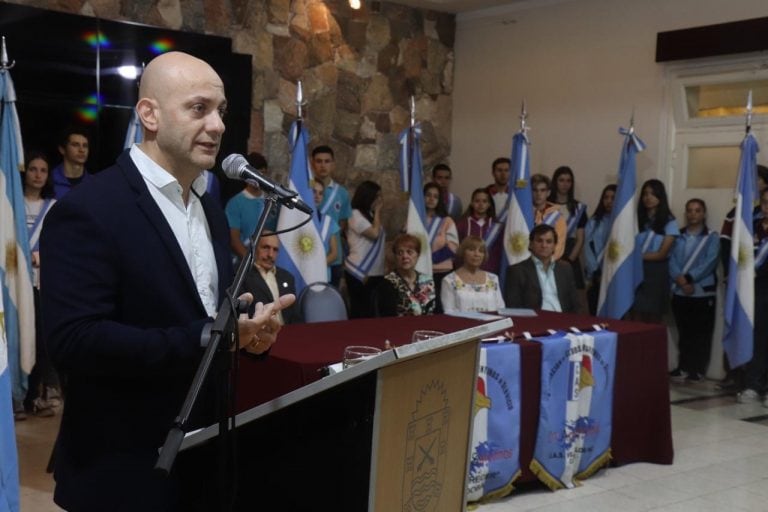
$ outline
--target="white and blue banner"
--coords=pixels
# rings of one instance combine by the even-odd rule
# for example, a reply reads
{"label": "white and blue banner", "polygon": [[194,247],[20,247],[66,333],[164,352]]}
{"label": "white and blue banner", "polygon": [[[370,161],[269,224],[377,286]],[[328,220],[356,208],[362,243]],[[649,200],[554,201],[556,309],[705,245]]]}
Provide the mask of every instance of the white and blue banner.
{"label": "white and blue banner", "polygon": [[756,198],[756,157],[759,147],[753,135],[748,133],[742,143],[738,179],[735,195],[736,204],[731,239],[731,250],[728,264],[729,269],[725,295],[723,348],[733,369],[752,360],[754,337],[754,284],[755,266],[753,216],[753,205]]}
{"label": "white and blue banner", "polygon": [[476,383],[472,446],[470,458],[467,498],[468,501],[488,500],[505,496],[513,490],[513,483],[520,473],[519,453],[521,421],[521,365],[519,345],[511,343],[485,344],[481,347],[478,377]]}
{"label": "white and blue banner", "polygon": [[421,243],[421,250],[416,267],[417,271],[427,275],[432,275],[432,255],[426,225],[426,212],[422,182],[422,158],[420,146],[421,128],[417,125],[401,131],[400,142],[401,147],[400,162],[401,190],[409,195],[409,203],[405,231],[419,239]]}
{"label": "white and blue banner", "polygon": [[12,400],[11,395],[11,378],[8,363],[8,346],[6,338],[2,295],[0,295],[0,512],[16,512],[20,511],[19,494],[19,473]]}
{"label": "white and blue banner", "polygon": [[558,334],[534,340],[542,343],[541,396],[539,422],[534,457],[529,467],[542,482],[553,490],[578,486],[580,481],[588,477],[609,461],[611,457],[612,406],[617,337],[616,333],[607,330],[581,334]]}
{"label": "white and blue banner", "polygon": [[[279,235],[281,246],[277,259],[277,265],[294,275],[297,296],[309,284],[328,281],[328,273],[325,248],[320,233],[319,221],[316,215],[311,215],[312,219],[302,227]],[[289,140],[293,144],[288,188],[297,192],[301,200],[309,205],[314,204],[310,183],[310,176],[307,151],[309,137],[306,129],[302,127],[300,122],[294,122],[289,133]],[[279,231],[293,228],[305,221],[308,215],[299,210],[285,207],[280,207],[277,226]]]}
{"label": "white and blue banner", "polygon": [[142,126],[135,108],[133,108],[130,120],[127,129],[123,147],[125,149],[129,149],[134,143],[138,144],[143,141],[143,137]]}
{"label": "white and blue banner", "polygon": [[14,399],[22,400],[26,393],[28,376],[35,362],[35,320],[30,249],[20,171],[24,169],[24,160],[19,122],[15,104],[15,91],[9,70],[0,70],[0,280],[0,285],[5,312],[5,329],[8,353],[8,362]]}
{"label": "white and blue banner", "polygon": [[601,284],[598,302],[598,316],[620,319],[631,309],[635,296],[635,291],[643,279],[642,255],[635,242],[638,230],[635,200],[636,180],[636,155],[645,149],[645,145],[631,129],[619,131],[625,135],[619,164],[617,190],[610,218],[610,233],[603,254]]}

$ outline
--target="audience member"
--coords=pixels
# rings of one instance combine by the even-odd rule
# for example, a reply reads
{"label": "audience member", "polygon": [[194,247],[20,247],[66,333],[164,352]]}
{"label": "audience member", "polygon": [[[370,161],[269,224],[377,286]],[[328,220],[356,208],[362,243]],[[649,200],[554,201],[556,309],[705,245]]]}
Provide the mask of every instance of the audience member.
{"label": "audience member", "polygon": [[311,184],[315,206],[315,214],[317,215],[320,228],[320,235],[323,242],[326,253],[326,263],[329,267],[328,272],[328,281],[331,282],[330,266],[336,261],[341,250],[341,245],[339,233],[340,227],[331,215],[324,215],[321,211],[320,207],[323,201],[325,187],[322,182],[315,180],[311,180]]}
{"label": "audience member", "polygon": [[737,396],[737,401],[741,403],[758,402],[762,396],[764,406],[768,408],[768,398],[765,394],[768,382],[768,221],[768,187],[760,193],[760,213],[753,223],[755,244],[754,316],[753,355],[751,361],[745,365],[745,387]]}
{"label": "audience member", "polygon": [[456,226],[452,218],[446,215],[445,207],[439,186],[435,183],[430,183],[424,186],[424,193],[427,222],[426,230],[428,234],[432,257],[433,278],[435,285],[435,292],[437,299],[436,312],[441,313],[440,291],[442,279],[453,270],[453,262],[459,243]]}
{"label": "audience member", "polygon": [[33,151],[27,153],[27,161],[22,179],[26,220],[31,258],[36,337],[35,342],[35,364],[28,378],[28,390],[22,408],[15,407],[15,416],[20,420],[27,412],[42,417],[49,417],[55,414],[53,407],[59,396],[58,380],[45,347],[42,332],[40,313],[40,286],[39,271],[40,267],[39,238],[45,217],[51,207],[55,203],[48,159],[43,153]]}
{"label": "audience member", "polygon": [[496,213],[503,212],[507,204],[508,194],[508,184],[510,173],[511,159],[504,157],[499,157],[492,162],[492,175],[495,182],[487,186],[487,192],[491,195]]}
{"label": "audience member", "polygon": [[480,188],[473,191],[470,203],[464,215],[457,224],[457,230],[460,240],[472,235],[478,236],[484,240],[488,254],[486,261],[482,264],[482,269],[494,273],[498,273],[501,262],[501,254],[503,239],[503,224],[496,221],[495,217],[496,213],[491,195],[485,188]]}
{"label": "audience member", "polygon": [[678,344],[679,356],[677,368],[670,373],[671,378],[698,381],[702,379],[708,366],[715,320],[715,309],[717,285],[716,273],[719,257],[719,238],[717,232],[709,230],[706,224],[706,205],[703,200],[695,198],[687,201],[685,208],[686,226],[681,229],[670,254],[669,269],[672,282],[672,310],[678,330]]}
{"label": "audience member", "polygon": [[583,290],[585,286],[580,259],[584,242],[584,233],[587,220],[587,205],[575,200],[575,180],[572,168],[565,166],[560,166],[553,172],[552,185],[548,200],[558,206],[561,214],[564,218],[566,223],[566,234],[564,250],[562,259],[572,265],[577,289]]}
{"label": "audience member", "polygon": [[481,267],[487,258],[487,251],[482,238],[475,236],[468,236],[461,243],[458,250],[458,256],[463,265],[445,277],[441,289],[441,300],[445,313],[468,311],[497,311],[505,306],[504,300],[501,293],[498,276],[490,272],[483,271]]}
{"label": "audience member", "polygon": [[668,258],[679,231],[676,221],[669,208],[666,191],[662,182],[656,179],[652,179],[645,182],[641,188],[641,199],[637,207],[638,228],[639,232],[636,237],[636,247],[642,252],[643,266],[643,280],[637,290],[631,313],[633,319],[647,322],[660,323],[663,315],[667,310],[669,301],[669,279]]}
{"label": "audience member", "polygon": [[504,290],[504,299],[507,306],[513,308],[527,308],[561,312],[575,312],[577,307],[576,291],[572,268],[569,264],[554,259],[554,252],[558,239],[558,235],[554,228],[547,224],[538,224],[529,234],[531,256],[527,259],[509,267],[507,271]]}
{"label": "audience member", "polygon": [[463,212],[463,207],[461,199],[450,191],[450,187],[452,179],[452,169],[446,164],[436,164],[432,170],[432,176],[433,182],[437,184],[440,188],[442,197],[445,207],[448,216],[452,218],[454,222],[459,220]]}
{"label": "audience member", "polygon": [[617,188],[616,184],[610,184],[603,189],[599,202],[592,216],[587,223],[585,231],[585,242],[584,246],[585,272],[587,283],[587,297],[588,307],[590,315],[596,315],[600,291],[603,258],[610,235],[610,218]]}
{"label": "audience member", "polygon": [[85,129],[73,126],[66,129],[63,133],[58,146],[58,150],[62,157],[62,162],[52,169],[52,176],[55,198],[60,199],[74,187],[90,179],[90,174],[85,167],[89,154],[89,136]]}
{"label": "audience member", "polygon": [[[279,238],[271,231],[265,231],[257,242],[252,268],[247,272],[242,291],[252,293],[254,303],[261,302],[265,304],[278,301],[281,296],[296,293],[294,277],[290,272],[276,265],[276,261],[280,248]],[[301,323],[300,313],[296,304],[293,304],[284,308],[275,315],[281,324]]]}
{"label": "audience member", "polygon": [[332,175],[335,169],[335,157],[332,148],[326,145],[316,146],[312,152],[311,159],[314,180],[319,181],[325,185],[324,200],[320,210],[321,214],[330,216],[340,225],[340,230],[337,234],[339,251],[336,260],[330,265],[331,283],[338,288],[343,272],[345,252],[342,238],[347,232],[347,225],[352,213],[349,193],[346,188],[333,180]]}
{"label": "audience member", "polygon": [[[213,167],[225,127],[222,118],[227,105],[222,81],[208,63],[178,51],[160,55],[148,64],[142,76],[136,109],[143,128],[143,142],[124,152],[112,166],[71,191],[48,212],[41,237],[41,297],[43,332],[53,361],[62,376],[66,401],[56,446],[54,502],[66,510],[102,510],[106,507],[122,511],[177,510],[180,498],[176,472],[165,478],[153,470],[161,446],[179,411],[204,350],[212,321],[232,279],[226,218],[219,205],[205,193],[202,171]],[[253,319],[241,314],[237,324],[240,347],[254,354],[264,354],[275,341],[280,325],[274,314],[296,298],[288,294],[277,304],[257,305]],[[189,427],[208,425],[215,420],[207,385]]]}
{"label": "audience member", "polygon": [[550,193],[550,181],[548,177],[542,174],[533,174],[531,178],[532,199],[534,211],[534,225],[545,224],[552,226],[557,234],[556,241],[557,244],[554,251],[554,259],[559,261],[564,253],[567,228],[565,217],[561,214],[558,206],[548,201],[547,199]]}
{"label": "audience member", "polygon": [[411,234],[402,234],[396,237],[392,245],[392,250],[395,256],[395,270],[386,275],[377,290],[377,312],[379,316],[420,316],[434,313],[436,304],[435,286],[432,276],[420,273],[415,268],[422,249],[420,240]]}
{"label": "audience member", "polygon": [[351,202],[352,212],[347,229],[347,238],[349,242],[349,253],[345,261],[345,278],[350,300],[350,317],[355,318],[373,317],[373,294],[382,280],[384,273],[384,259],[385,233],[381,221],[381,209],[383,205],[380,186],[373,181],[364,181],[357,187]]}

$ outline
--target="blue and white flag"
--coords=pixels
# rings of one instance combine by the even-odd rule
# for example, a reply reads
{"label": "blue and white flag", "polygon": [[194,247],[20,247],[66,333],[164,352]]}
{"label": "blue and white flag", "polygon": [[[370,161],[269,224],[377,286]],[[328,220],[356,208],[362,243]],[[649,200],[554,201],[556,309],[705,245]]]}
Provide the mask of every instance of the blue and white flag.
{"label": "blue and white flag", "polygon": [[27,387],[27,378],[35,363],[35,337],[34,306],[30,250],[26,222],[26,215],[20,173],[23,169],[24,161],[19,123],[15,105],[16,96],[9,70],[0,70],[0,160],[0,282],[5,310],[5,328],[8,346],[8,359],[14,399],[23,400]]}
{"label": "blue and white flag", "polygon": [[611,459],[612,407],[617,335],[608,331],[598,331],[587,334],[558,334],[535,340],[542,344],[541,395],[539,422],[534,457],[529,467],[539,479],[553,490],[578,486],[581,480],[586,479]]}
{"label": "blue and white flag", "polygon": [[618,174],[617,192],[609,221],[610,227],[608,240],[602,254],[602,272],[600,292],[598,302],[598,316],[620,319],[629,311],[634,301],[635,291],[643,279],[642,255],[635,243],[636,235],[638,231],[635,201],[636,179],[636,155],[645,149],[644,143],[635,135],[634,130],[619,130],[625,137],[623,142]]}
{"label": "blue and white flag", "polygon": [[507,204],[504,210],[506,217],[504,232],[504,248],[500,276],[504,276],[506,267],[522,261],[529,257],[529,235],[534,225],[534,212],[530,180],[530,161],[528,148],[529,142],[524,132],[519,132],[513,136],[511,158],[511,171],[508,183],[508,197]]}
{"label": "blue and white flag", "polygon": [[8,348],[4,325],[4,314],[2,296],[0,294],[0,512],[16,512],[20,511],[19,498],[19,477],[17,451],[14,428],[13,407],[11,396],[11,379],[9,367]]}
{"label": "blue and white flag", "polygon": [[416,268],[418,272],[428,275],[432,275],[432,253],[426,226],[426,209],[424,201],[422,182],[422,158],[420,146],[421,128],[417,125],[403,130],[400,135],[400,143],[401,147],[400,158],[401,189],[409,195],[409,203],[405,231],[419,239],[421,243],[421,249]]}
{"label": "blue and white flag", "polygon": [[749,362],[753,356],[754,308],[754,281],[755,267],[754,256],[753,205],[756,198],[756,157],[759,147],[753,135],[748,133],[742,143],[737,186],[735,193],[735,211],[733,228],[731,238],[731,250],[728,264],[729,268],[725,297],[723,347],[727,355],[730,366],[734,368]]}
{"label": "blue and white flag", "polygon": [[135,108],[133,108],[124,142],[124,149],[128,149],[135,143],[137,144],[143,142],[143,137],[142,126]]}
{"label": "blue and white flag", "polygon": [[467,501],[489,500],[505,496],[513,490],[513,482],[520,474],[519,450],[520,446],[521,414],[521,378],[520,348],[518,344],[505,343],[501,344],[484,344],[481,349],[478,375],[476,384],[474,408],[474,422],[467,494]]}
{"label": "blue and white flag", "polygon": [[[279,235],[281,245],[276,264],[291,273],[295,279],[296,291],[297,295],[309,284],[328,281],[328,273],[325,248],[320,233],[320,225],[316,215],[312,215],[312,219],[302,227]],[[308,204],[314,204],[312,191],[310,185],[310,176],[307,149],[309,135],[299,120],[292,124],[288,139],[292,144],[292,152],[289,181],[289,188],[297,192],[301,200]],[[278,217],[278,231],[293,228],[306,220],[306,214],[297,209],[282,207]]]}

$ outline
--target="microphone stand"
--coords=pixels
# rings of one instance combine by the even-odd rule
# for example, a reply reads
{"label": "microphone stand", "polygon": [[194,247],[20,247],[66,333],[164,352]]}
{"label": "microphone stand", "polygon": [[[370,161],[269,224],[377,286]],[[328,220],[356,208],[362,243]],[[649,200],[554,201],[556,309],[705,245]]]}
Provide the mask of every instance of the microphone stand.
{"label": "microphone stand", "polygon": [[[221,363],[220,379],[218,384],[219,400],[218,416],[219,424],[220,461],[221,511],[230,510],[234,499],[234,458],[229,449],[233,444],[235,437],[234,410],[230,410],[227,404],[234,403],[235,386],[231,381],[231,371],[239,353],[238,326],[238,314],[248,312],[248,303],[238,300],[246,275],[253,264],[256,243],[260,237],[268,217],[280,199],[275,194],[267,193],[264,208],[250,240],[250,248],[242,259],[235,275],[232,285],[227,289],[225,298],[210,329],[208,342],[204,353],[180,411],[168,433],[154,468],[165,476],[169,475],[184,438],[192,411],[198,400],[200,392],[217,354]],[[204,330],[203,339],[207,335]],[[232,421],[230,426],[230,412]]]}

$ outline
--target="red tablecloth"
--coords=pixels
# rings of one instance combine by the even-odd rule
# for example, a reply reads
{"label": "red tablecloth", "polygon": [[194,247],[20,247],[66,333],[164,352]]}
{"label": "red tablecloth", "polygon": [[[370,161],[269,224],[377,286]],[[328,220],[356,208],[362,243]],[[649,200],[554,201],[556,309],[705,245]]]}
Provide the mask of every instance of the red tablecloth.
{"label": "red tablecloth", "polygon": [[[321,378],[318,369],[341,360],[344,347],[359,344],[384,348],[385,339],[396,345],[409,343],[413,330],[428,329],[451,332],[478,325],[479,321],[440,315],[435,316],[369,319],[284,326],[268,359],[262,361],[245,356],[240,359],[238,410],[242,411],[291,391]],[[645,462],[671,464],[673,459],[667,368],[667,336],[665,326],[634,322],[601,320],[608,324],[607,328],[618,333],[618,342],[614,393],[612,451],[615,463]],[[536,479],[527,468],[533,454],[539,413],[541,344],[521,340],[522,381],[521,426],[521,465],[523,469],[522,482]],[[544,334],[547,329],[566,329],[572,326],[588,331],[599,319],[580,315],[541,312],[535,317],[513,317],[515,334],[528,331],[534,334]]]}

